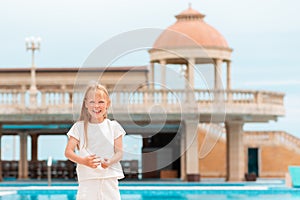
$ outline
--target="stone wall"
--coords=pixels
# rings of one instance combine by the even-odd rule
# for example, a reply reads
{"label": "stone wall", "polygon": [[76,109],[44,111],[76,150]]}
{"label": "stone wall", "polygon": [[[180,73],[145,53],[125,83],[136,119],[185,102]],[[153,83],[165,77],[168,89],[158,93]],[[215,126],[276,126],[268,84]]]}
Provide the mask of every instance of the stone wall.
{"label": "stone wall", "polygon": [[[258,148],[259,170],[259,178],[284,178],[286,173],[288,172],[288,166],[292,165],[296,165],[300,166],[300,153],[292,149],[285,143],[278,143],[278,141],[268,141],[265,145],[261,142],[256,146],[251,145],[251,148]],[[216,178],[226,178],[226,141],[224,137],[220,137],[215,145],[211,151],[204,157],[199,159],[199,164],[201,177]],[[199,148],[200,150],[206,135],[205,131],[200,130],[198,132]],[[248,155],[247,156],[248,145],[245,145],[245,173],[247,173],[248,169],[247,163]]]}

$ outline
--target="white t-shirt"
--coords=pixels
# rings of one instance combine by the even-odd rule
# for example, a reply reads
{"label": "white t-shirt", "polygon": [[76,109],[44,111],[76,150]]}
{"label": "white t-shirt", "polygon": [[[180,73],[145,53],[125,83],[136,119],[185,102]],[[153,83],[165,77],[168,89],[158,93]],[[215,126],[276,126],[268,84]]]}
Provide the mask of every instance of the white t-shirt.
{"label": "white t-shirt", "polygon": [[[79,155],[83,157],[90,155],[95,154],[101,158],[111,158],[114,154],[114,140],[117,138],[126,134],[125,130],[121,126],[117,121],[113,121],[106,119],[101,123],[88,123],[88,128],[87,132],[88,138],[87,148],[84,147],[85,140],[84,133],[84,121],[79,121],[74,124],[68,132],[67,135],[76,138],[79,142]],[[118,162],[105,169],[91,168],[84,165],[77,164],[77,173],[78,181],[93,179],[112,178],[114,177],[118,179],[124,178],[124,176],[120,162]]]}

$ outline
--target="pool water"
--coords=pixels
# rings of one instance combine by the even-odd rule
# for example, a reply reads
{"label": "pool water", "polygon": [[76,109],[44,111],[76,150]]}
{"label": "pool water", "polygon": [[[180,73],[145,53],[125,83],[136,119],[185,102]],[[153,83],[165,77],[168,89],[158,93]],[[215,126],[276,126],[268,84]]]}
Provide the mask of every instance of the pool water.
{"label": "pool water", "polygon": [[[259,200],[300,200],[300,195],[282,194],[276,194],[271,195],[267,194],[263,195],[235,194],[190,194],[174,195],[170,194],[166,195],[160,194],[156,195],[150,194],[152,195],[142,194],[122,194],[122,200],[154,200],[152,199],[159,200],[215,200],[254,200],[252,199]],[[75,192],[74,194],[36,194],[36,191],[31,194],[17,194],[0,196],[0,200],[75,200],[76,198]]]}
{"label": "pool water", "polygon": [[[250,186],[241,185],[235,186],[214,186],[192,185],[188,185],[184,184],[180,185],[146,185],[139,184],[135,185],[120,186],[122,200],[196,200],[250,200],[300,200],[300,189],[281,187],[257,186],[258,185]],[[76,198],[77,187],[73,186],[69,187],[36,187],[18,187],[12,188],[0,187],[0,200],[75,200]]]}

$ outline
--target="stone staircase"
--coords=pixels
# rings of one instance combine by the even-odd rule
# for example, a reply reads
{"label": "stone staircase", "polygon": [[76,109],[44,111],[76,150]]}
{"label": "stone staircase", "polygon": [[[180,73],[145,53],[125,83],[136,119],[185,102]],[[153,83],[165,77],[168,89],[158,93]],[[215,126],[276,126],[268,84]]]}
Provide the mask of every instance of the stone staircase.
{"label": "stone staircase", "polygon": [[254,147],[258,147],[263,145],[266,146],[282,146],[299,154],[300,154],[300,138],[299,138],[288,133],[283,131],[246,131],[248,132],[244,132],[244,144],[248,146]]}
{"label": "stone staircase", "polygon": [[[288,133],[283,131],[244,131],[244,145],[249,147],[272,146],[282,146],[299,154],[300,154],[300,138],[299,138]],[[200,134],[205,134],[204,141],[202,141],[199,151],[201,158],[205,157],[212,149],[216,145],[218,141],[226,142],[226,130],[223,124],[217,124],[201,123],[198,127]]]}

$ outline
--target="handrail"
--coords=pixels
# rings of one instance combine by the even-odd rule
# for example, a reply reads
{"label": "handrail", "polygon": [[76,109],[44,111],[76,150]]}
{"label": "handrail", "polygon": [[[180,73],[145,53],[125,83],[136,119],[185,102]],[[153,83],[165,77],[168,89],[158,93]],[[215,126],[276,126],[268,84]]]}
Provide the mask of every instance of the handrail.
{"label": "handrail", "polygon": [[[300,153],[300,138],[298,138],[286,132],[282,131],[246,131],[245,130],[243,139],[244,145],[245,145],[249,147],[256,147],[268,145],[270,146],[279,145],[283,145],[287,148],[295,151],[299,153]],[[218,140],[226,141],[226,136],[225,138],[226,131],[224,127],[218,124],[207,124],[201,123],[198,128],[204,130],[205,134],[215,141]],[[209,135],[206,134],[209,133]]]}
{"label": "handrail", "polygon": [[300,153],[300,139],[286,132],[282,131],[248,131],[244,133],[244,143],[250,146],[270,145],[283,145],[287,148],[293,150],[294,150],[299,153]]}
{"label": "handrail", "polygon": [[[117,105],[128,104],[142,105],[153,104],[172,105],[188,101],[189,100],[200,103],[213,103],[218,98],[225,103],[244,104],[260,104],[279,105],[283,105],[284,94],[280,93],[261,91],[237,90],[212,90],[196,89],[192,91],[175,89],[173,90],[138,90],[133,92],[124,90],[120,91],[114,90],[110,92],[113,104]],[[43,89],[38,92],[37,97],[37,107],[58,106],[70,106],[75,99],[73,97],[79,96],[71,90],[53,89]],[[0,107],[9,105],[25,107],[29,107],[29,91],[19,89],[0,89]],[[79,97],[78,101],[82,101]]]}

